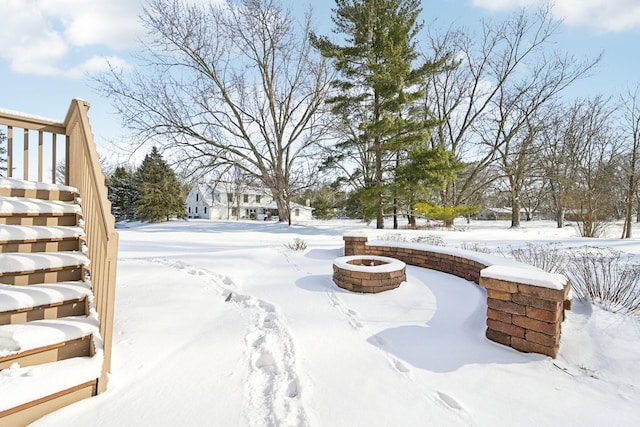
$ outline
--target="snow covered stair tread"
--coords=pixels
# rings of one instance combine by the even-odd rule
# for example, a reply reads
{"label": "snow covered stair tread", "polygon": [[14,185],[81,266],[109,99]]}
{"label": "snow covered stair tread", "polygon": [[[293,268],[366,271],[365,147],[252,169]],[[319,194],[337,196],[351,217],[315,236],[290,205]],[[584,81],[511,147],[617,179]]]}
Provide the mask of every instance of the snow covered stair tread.
{"label": "snow covered stair tread", "polygon": [[67,300],[78,299],[92,296],[92,292],[90,282],[59,282],[61,283],[41,284],[36,284],[25,287],[18,287],[0,283],[0,312],[39,306],[41,305],[50,304]]}
{"label": "snow covered stair tread", "polygon": [[[0,399],[0,418],[5,410],[9,413],[11,409],[39,400],[63,391],[84,386],[93,388],[96,380],[100,376],[103,359],[102,350],[97,348],[94,357],[79,357],[36,366],[22,367],[14,363],[10,368],[0,371],[0,395],[4,398]],[[92,389],[87,397],[94,394]],[[87,385],[90,381],[94,385]]]}
{"label": "snow covered stair tread", "polygon": [[0,177],[0,195],[4,196],[25,197],[47,200],[57,200],[72,201],[76,199],[79,193],[77,188],[67,186],[59,184],[51,184],[40,182],[27,181],[10,178],[4,178]]}
{"label": "snow covered stair tread", "polygon": [[0,325],[0,369],[2,369],[2,362],[10,356],[70,341],[92,336],[99,336],[99,323],[95,317],[78,316],[59,319],[38,320],[22,324]]}
{"label": "snow covered stair tread", "polygon": [[64,268],[68,267],[89,266],[89,259],[84,253],[74,251],[68,252],[42,253],[6,253],[0,254],[0,275],[11,273],[21,273]]}
{"label": "snow covered stair tread", "polygon": [[38,190],[61,191],[78,192],[77,188],[60,184],[51,184],[42,182],[30,181],[23,180],[19,179],[0,177],[0,188],[5,188],[28,189]]}
{"label": "snow covered stair tread", "polygon": [[48,284],[39,284],[27,286],[18,286],[0,284],[0,325],[12,323],[19,323],[36,320],[85,315],[89,313],[87,303],[92,300],[92,292],[89,282],[63,282]]}
{"label": "snow covered stair tread", "polygon": [[46,226],[6,225],[0,224],[0,243],[13,242],[17,241],[26,242],[61,239],[69,239],[82,237],[85,235],[84,231],[81,227],[67,226]]}
{"label": "snow covered stair tread", "polygon": [[81,209],[80,205],[69,201],[44,200],[33,198],[0,196],[0,215],[5,216],[15,214],[25,214],[29,215],[44,214],[81,214]]}

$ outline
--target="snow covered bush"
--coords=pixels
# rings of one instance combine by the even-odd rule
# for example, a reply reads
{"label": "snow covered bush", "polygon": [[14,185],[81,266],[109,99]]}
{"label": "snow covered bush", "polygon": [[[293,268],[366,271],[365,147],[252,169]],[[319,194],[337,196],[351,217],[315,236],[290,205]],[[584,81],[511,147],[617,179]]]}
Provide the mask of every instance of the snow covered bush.
{"label": "snow covered bush", "polygon": [[582,301],[591,301],[605,309],[612,312],[633,313],[640,313],[640,266],[632,261],[633,255],[607,248],[586,247],[581,249],[577,249],[572,252],[564,272],[571,280],[576,297]]}
{"label": "snow covered bush", "polygon": [[556,243],[542,244],[535,244],[529,243],[523,247],[509,247],[508,252],[501,255],[513,258],[521,262],[535,266],[549,272],[563,274],[570,279],[575,296],[581,301],[594,303],[608,311],[626,313],[640,313],[640,265],[633,262],[633,255],[608,248],[588,247],[566,250]]}
{"label": "snow covered bush", "polygon": [[460,249],[476,252],[489,254],[493,252],[489,249],[486,245],[487,244],[481,244],[477,242],[465,242],[467,241],[460,243]]}
{"label": "snow covered bush", "polygon": [[294,251],[301,251],[306,249],[307,247],[307,242],[302,239],[298,237],[295,237],[293,241],[286,244],[284,245],[288,248]]}
{"label": "snow covered bush", "polygon": [[437,246],[445,246],[445,242],[441,237],[433,235],[426,235],[414,237],[409,239],[406,236],[399,233],[390,233],[378,237],[377,239],[383,241],[408,242],[415,243],[419,243]]}
{"label": "snow covered bush", "polygon": [[523,247],[508,247],[509,251],[505,256],[513,258],[520,262],[532,265],[548,272],[553,273],[564,273],[565,265],[567,261],[566,257],[559,245],[555,243],[541,244],[536,244],[528,243]]}
{"label": "snow covered bush", "polygon": [[424,236],[419,236],[412,239],[411,238],[411,242],[416,243],[422,243],[435,246],[445,246],[445,242],[444,241],[441,237],[433,235],[426,235]]}

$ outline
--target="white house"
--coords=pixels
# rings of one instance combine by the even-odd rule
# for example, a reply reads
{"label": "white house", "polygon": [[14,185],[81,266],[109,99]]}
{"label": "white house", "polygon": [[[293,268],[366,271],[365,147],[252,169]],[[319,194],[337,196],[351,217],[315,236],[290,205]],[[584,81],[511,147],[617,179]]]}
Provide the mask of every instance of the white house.
{"label": "white house", "polygon": [[[192,187],[186,199],[186,213],[188,218],[215,219],[248,219],[265,220],[279,217],[276,203],[270,193],[262,189],[253,187],[237,188],[227,191],[228,186],[223,183],[198,183]],[[296,221],[303,221],[312,219],[312,207],[296,204],[291,204],[291,220]]]}

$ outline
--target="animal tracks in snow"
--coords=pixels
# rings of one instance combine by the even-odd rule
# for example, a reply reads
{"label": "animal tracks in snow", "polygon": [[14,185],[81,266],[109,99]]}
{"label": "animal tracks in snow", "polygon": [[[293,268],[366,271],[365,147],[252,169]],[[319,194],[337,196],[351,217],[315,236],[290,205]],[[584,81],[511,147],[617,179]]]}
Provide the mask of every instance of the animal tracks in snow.
{"label": "animal tracks in snow", "polygon": [[245,405],[243,412],[248,426],[308,426],[308,420],[300,399],[301,388],[296,370],[296,359],[293,341],[281,316],[274,305],[255,297],[238,293],[236,285],[230,277],[218,274],[178,261],[162,258],[154,258],[147,261],[164,265],[199,277],[215,287],[225,299],[243,311],[249,317],[249,328],[245,337],[246,351],[249,365],[247,382],[245,390]]}
{"label": "animal tracks in snow", "polygon": [[330,291],[327,291],[326,294],[329,300],[329,303],[345,316],[347,318],[348,322],[352,328],[357,330],[362,328],[363,326],[361,322],[358,318],[359,316],[357,312],[351,309],[347,308],[334,292]]}
{"label": "animal tracks in snow", "polygon": [[[346,306],[338,296],[330,289],[325,292],[329,302],[329,303],[345,316],[350,326],[355,330],[362,330],[366,328],[358,312]],[[385,340],[372,333],[370,341],[378,348],[383,351],[390,364],[393,369],[400,373],[405,374],[410,372],[409,368],[399,360],[393,356],[384,348],[387,344]]]}

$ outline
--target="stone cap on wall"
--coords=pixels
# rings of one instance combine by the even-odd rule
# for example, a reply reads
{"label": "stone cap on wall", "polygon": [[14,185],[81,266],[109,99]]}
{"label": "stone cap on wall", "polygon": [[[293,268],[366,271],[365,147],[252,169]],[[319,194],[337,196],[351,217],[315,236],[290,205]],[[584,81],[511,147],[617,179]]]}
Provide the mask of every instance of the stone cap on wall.
{"label": "stone cap on wall", "polygon": [[560,274],[550,273],[540,269],[524,269],[521,267],[509,265],[492,265],[480,270],[481,277],[489,278],[541,287],[558,290],[564,290],[569,280],[565,276]]}

